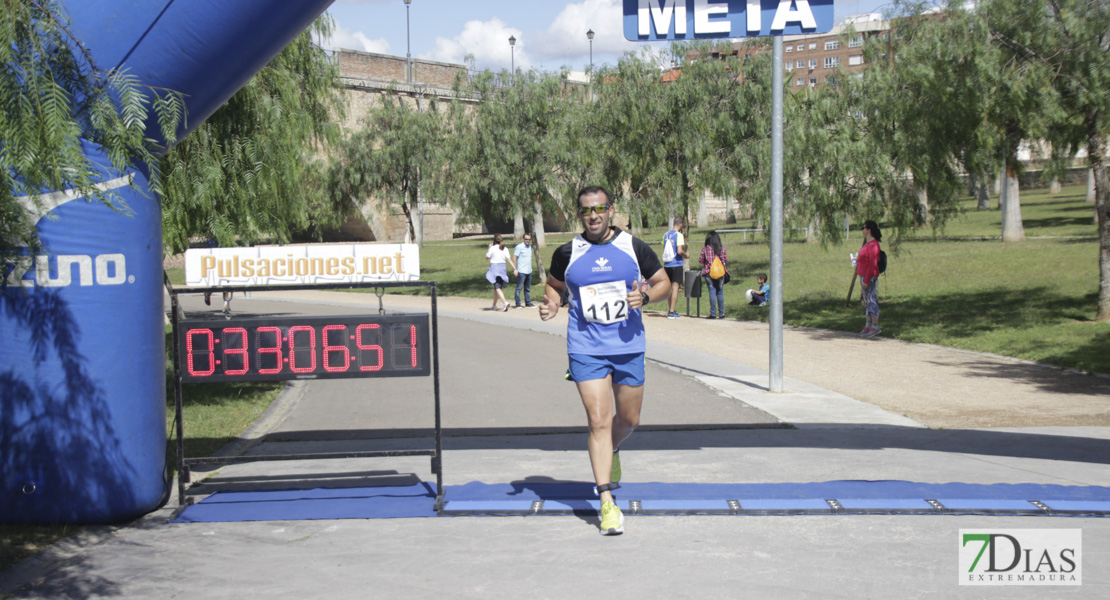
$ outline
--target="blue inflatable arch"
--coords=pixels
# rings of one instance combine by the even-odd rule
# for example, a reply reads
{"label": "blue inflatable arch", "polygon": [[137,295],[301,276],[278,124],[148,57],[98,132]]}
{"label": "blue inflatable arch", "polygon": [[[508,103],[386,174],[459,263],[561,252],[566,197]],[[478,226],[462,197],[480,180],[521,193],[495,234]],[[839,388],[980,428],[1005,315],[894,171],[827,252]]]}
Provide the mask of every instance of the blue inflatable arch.
{"label": "blue inflatable arch", "polygon": [[[54,219],[39,218],[38,230],[46,252],[19,266],[0,290],[0,522],[55,523],[117,522],[139,516],[161,506],[168,490],[165,468],[165,369],[161,215],[158,200],[146,190],[146,176],[137,168],[124,173],[103,171],[100,186],[115,190],[130,207],[129,216],[61,189],[42,198]],[[61,0],[60,4],[72,21],[72,32],[102,69],[124,67],[143,84],[184,93],[189,129],[208,117],[332,3],[327,0]],[[100,164],[110,164],[93,144],[85,144],[86,154]],[[148,123],[148,137],[160,137],[153,115]],[[142,192],[129,188],[131,179]],[[178,139],[189,132],[184,125]]]}

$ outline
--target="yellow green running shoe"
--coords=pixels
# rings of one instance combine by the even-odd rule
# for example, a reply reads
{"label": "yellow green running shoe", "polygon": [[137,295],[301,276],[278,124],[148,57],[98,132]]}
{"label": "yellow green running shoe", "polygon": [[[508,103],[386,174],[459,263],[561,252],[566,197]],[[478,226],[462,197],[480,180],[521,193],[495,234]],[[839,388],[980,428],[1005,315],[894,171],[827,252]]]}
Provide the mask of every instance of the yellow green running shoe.
{"label": "yellow green running shoe", "polygon": [[601,506],[601,510],[600,535],[618,535],[623,533],[623,515],[619,508],[612,502],[606,501]]}
{"label": "yellow green running shoe", "polygon": [[610,483],[619,483],[622,476],[622,471],[620,459],[619,450],[612,453],[612,461]]}

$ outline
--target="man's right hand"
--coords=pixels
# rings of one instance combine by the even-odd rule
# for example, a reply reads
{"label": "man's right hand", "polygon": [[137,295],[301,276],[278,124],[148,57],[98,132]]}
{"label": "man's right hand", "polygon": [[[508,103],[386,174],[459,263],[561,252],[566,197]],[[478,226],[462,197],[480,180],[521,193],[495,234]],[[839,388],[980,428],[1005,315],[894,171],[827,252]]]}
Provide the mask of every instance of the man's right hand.
{"label": "man's right hand", "polygon": [[552,319],[557,315],[559,308],[559,304],[557,301],[553,301],[550,297],[545,295],[544,297],[544,301],[538,304],[539,315],[542,321],[546,321]]}

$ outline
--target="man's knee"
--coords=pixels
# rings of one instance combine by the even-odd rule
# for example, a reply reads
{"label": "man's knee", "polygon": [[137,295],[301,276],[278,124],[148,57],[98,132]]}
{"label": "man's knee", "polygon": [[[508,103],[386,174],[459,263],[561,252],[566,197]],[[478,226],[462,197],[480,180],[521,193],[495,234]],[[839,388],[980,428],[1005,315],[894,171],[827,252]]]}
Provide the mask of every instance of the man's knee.
{"label": "man's knee", "polygon": [[588,414],[588,427],[591,434],[604,433],[609,432],[612,428],[613,422],[611,417],[606,418],[605,416],[600,415]]}
{"label": "man's knee", "polygon": [[630,430],[632,430],[638,427],[640,419],[638,414],[632,415],[625,415],[617,414],[617,422],[620,427]]}

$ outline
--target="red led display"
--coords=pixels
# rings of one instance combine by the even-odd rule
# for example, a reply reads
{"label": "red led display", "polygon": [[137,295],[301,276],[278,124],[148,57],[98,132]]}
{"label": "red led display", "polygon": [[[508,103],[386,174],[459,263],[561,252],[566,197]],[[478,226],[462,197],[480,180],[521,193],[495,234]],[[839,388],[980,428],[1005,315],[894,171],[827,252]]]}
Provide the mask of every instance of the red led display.
{"label": "red led display", "polygon": [[244,381],[399,376],[425,376],[430,374],[429,320],[426,314],[410,315],[319,316],[307,317],[207,319],[182,320],[178,326],[182,382]]}

